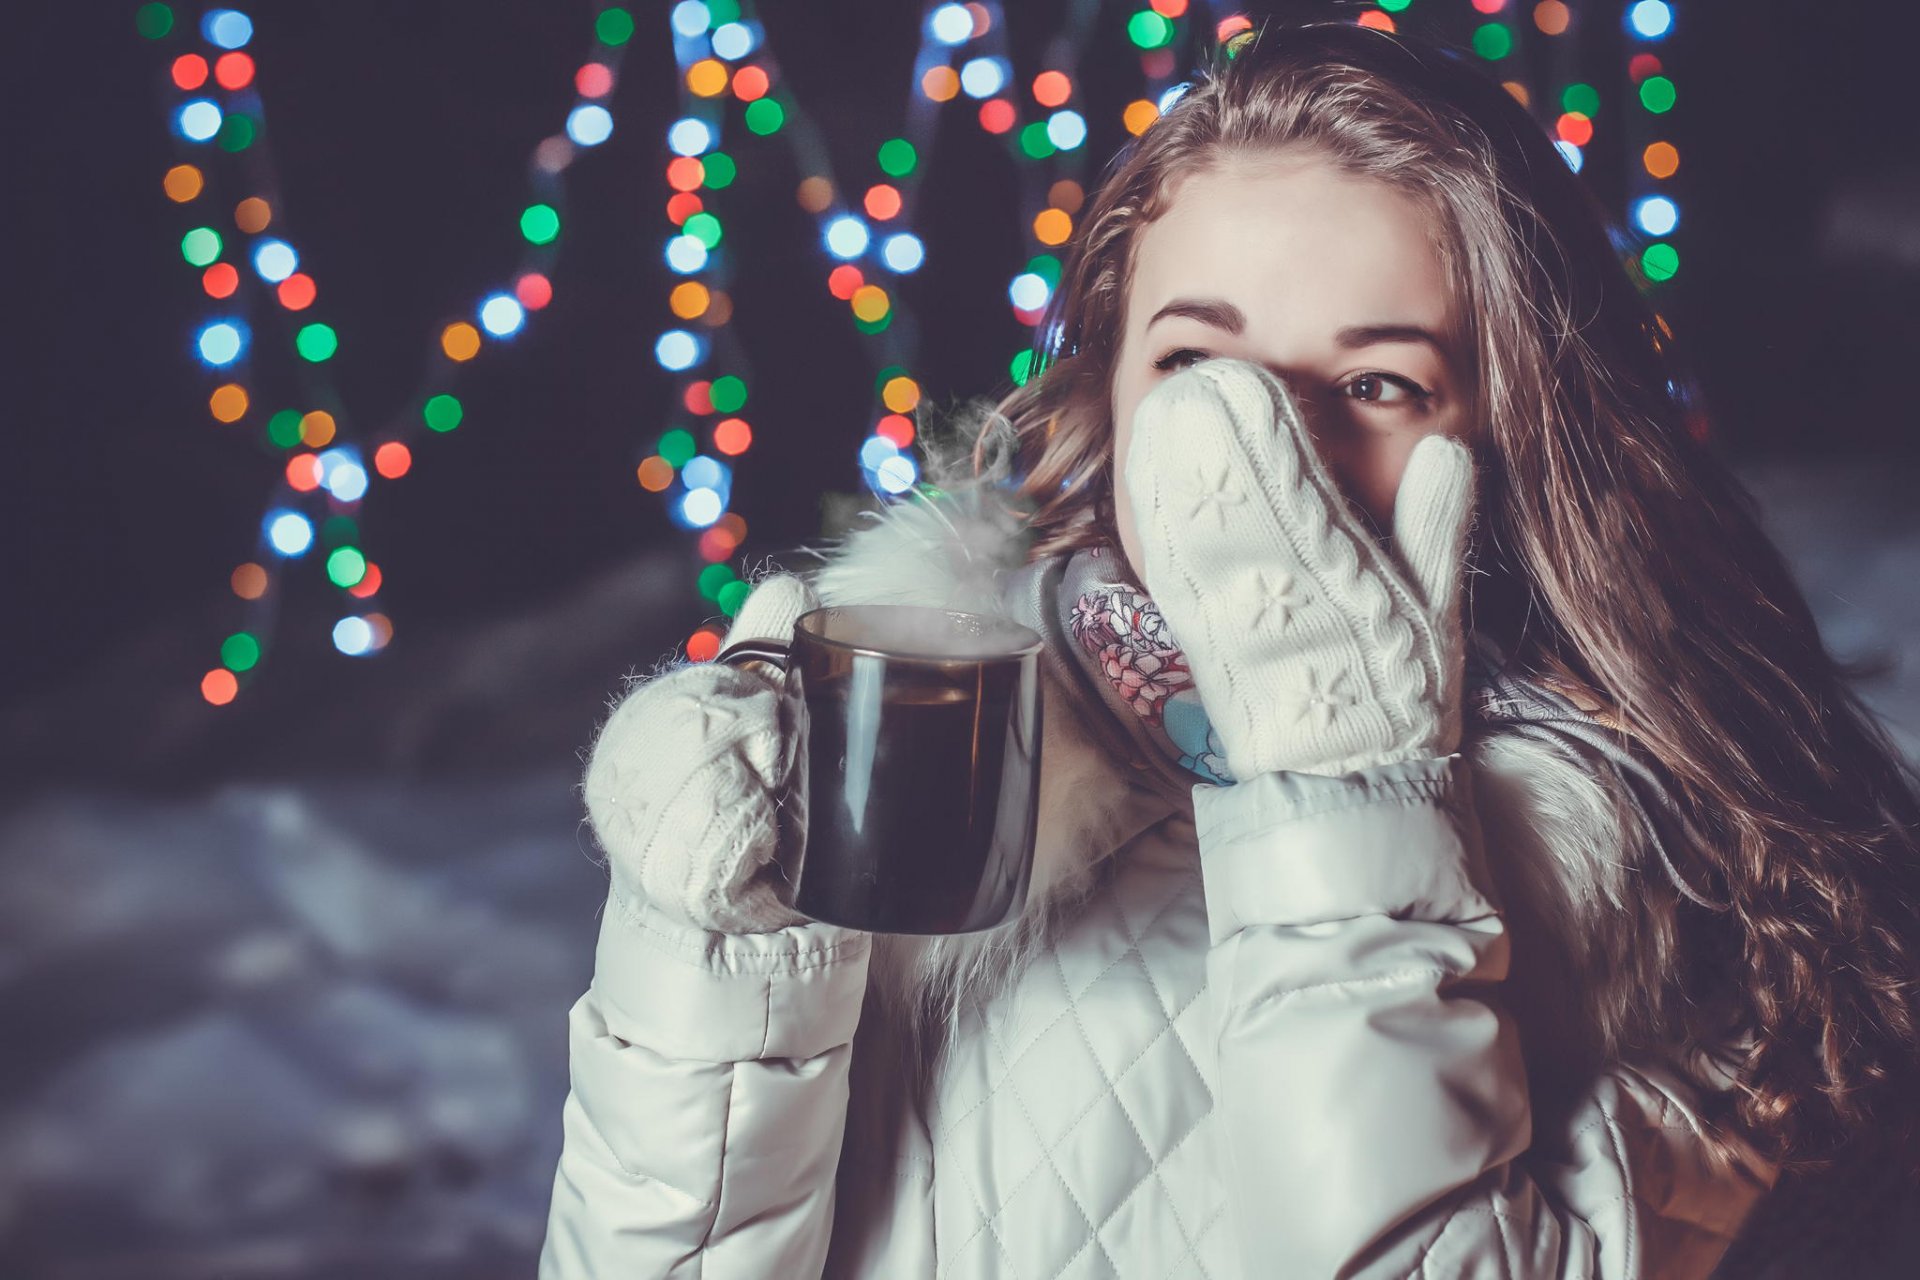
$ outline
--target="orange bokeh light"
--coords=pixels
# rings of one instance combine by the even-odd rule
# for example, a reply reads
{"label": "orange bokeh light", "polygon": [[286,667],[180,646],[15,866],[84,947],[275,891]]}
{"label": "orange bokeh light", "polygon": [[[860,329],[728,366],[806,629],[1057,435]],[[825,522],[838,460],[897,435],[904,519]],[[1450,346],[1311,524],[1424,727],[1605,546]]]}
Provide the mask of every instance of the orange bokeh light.
{"label": "orange bokeh light", "polygon": [[715,424],[713,435],[714,446],[722,454],[734,456],[746,451],[752,442],[751,426],[744,420],[737,417],[729,417]]}
{"label": "orange bokeh light", "polygon": [[381,587],[383,576],[377,564],[367,561],[362,579],[348,589],[349,594],[360,599],[368,599],[375,595]]}
{"label": "orange bokeh light", "polygon": [[824,212],[832,203],[834,196],[834,189],[831,180],[821,175],[812,175],[801,181],[796,190],[796,198],[801,207],[808,212],[816,214]]}
{"label": "orange bokeh light", "polygon": [[197,197],[203,188],[203,178],[199,169],[189,164],[180,164],[169,169],[163,180],[163,188],[168,197],[178,203],[184,203]]}
{"label": "orange bokeh light", "polygon": [[1156,103],[1143,99],[1130,102],[1123,112],[1123,122],[1129,133],[1138,136],[1157,120],[1159,113]]}
{"label": "orange bokeh light", "polygon": [[481,343],[479,332],[473,325],[463,321],[448,325],[443,331],[441,344],[446,355],[455,362],[463,362],[471,359],[478,353]]}
{"label": "orange bokeh light", "polygon": [[1039,104],[1050,108],[1062,106],[1071,98],[1071,81],[1066,74],[1057,70],[1047,70],[1036,76],[1032,86],[1033,96]]}
{"label": "orange bokeh light", "polygon": [[268,576],[263,566],[251,560],[236,567],[230,577],[230,586],[235,595],[240,598],[250,600],[258,599],[265,593],[268,583]]}
{"label": "orange bokeh light", "polygon": [[249,404],[249,398],[245,388],[233,382],[216,388],[209,397],[209,409],[215,419],[223,423],[238,422],[245,414]]}
{"label": "orange bokeh light", "polygon": [[696,662],[706,662],[711,660],[718,654],[720,646],[720,638],[717,632],[704,628],[693,633],[686,642],[686,651],[690,660]]}
{"label": "orange bokeh light", "polygon": [[1037,215],[1032,223],[1035,236],[1041,243],[1051,246],[1062,245],[1070,237],[1072,229],[1072,217],[1062,210],[1049,208]]}
{"label": "orange bokeh light", "polygon": [[272,214],[271,208],[267,201],[257,196],[252,196],[242,200],[235,206],[234,217],[236,225],[240,230],[249,234],[257,234],[265,230],[271,222]]}
{"label": "orange bokeh light", "polygon": [[729,74],[725,63],[715,58],[705,58],[693,64],[686,73],[686,82],[690,91],[700,97],[714,97],[724,92],[728,84]]}
{"label": "orange bokeh light", "polygon": [[869,188],[864,198],[864,206],[868,215],[875,220],[882,221],[891,219],[899,214],[903,203],[901,194],[898,189],[889,184],[881,183]]}
{"label": "orange bokeh light", "polygon": [[653,455],[643,460],[637,467],[637,479],[642,488],[650,492],[661,492],[671,485],[675,472],[671,463],[661,456]]}
{"label": "orange bokeh light", "polygon": [[921,78],[921,90],[928,99],[937,102],[947,102],[956,97],[961,89],[960,79],[953,67],[939,66],[928,69]]}
{"label": "orange bokeh light", "polygon": [[332,442],[336,433],[337,425],[332,415],[324,410],[314,410],[303,415],[300,422],[300,437],[303,443],[315,448],[323,447]]}
{"label": "orange bokeh light", "polygon": [[236,697],[238,689],[238,680],[232,672],[224,668],[217,668],[206,673],[201,682],[200,689],[202,695],[208,703],[217,706],[227,705]]}

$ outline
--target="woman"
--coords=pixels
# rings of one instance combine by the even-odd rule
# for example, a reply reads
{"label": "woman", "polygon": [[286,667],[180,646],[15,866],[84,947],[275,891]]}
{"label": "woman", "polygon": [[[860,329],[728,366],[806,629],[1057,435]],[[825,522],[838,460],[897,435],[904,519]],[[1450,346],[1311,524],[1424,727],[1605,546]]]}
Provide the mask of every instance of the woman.
{"label": "woman", "polygon": [[729,636],[783,639],[816,601],[929,603],[1012,615],[1048,638],[1040,844],[1029,907],[1015,925],[957,938],[878,937],[801,920],[778,901],[770,871],[781,742],[773,682],[717,663],[671,670],[622,700],[596,740],[584,793],[613,877],[592,989],[572,1011],[574,1074],[543,1275],[816,1276],[1289,1275],[1707,1276],[1782,1170],[1819,1169],[1850,1148],[1910,1161],[1916,1069],[1914,780],[1839,677],[1745,494],[1686,431],[1660,330],[1607,241],[1603,219],[1523,108],[1455,57],[1349,23],[1304,23],[1243,41],[1121,156],[1086,210],[1039,342],[1037,375],[997,406],[963,479],[891,509],[807,575],[762,580]]}

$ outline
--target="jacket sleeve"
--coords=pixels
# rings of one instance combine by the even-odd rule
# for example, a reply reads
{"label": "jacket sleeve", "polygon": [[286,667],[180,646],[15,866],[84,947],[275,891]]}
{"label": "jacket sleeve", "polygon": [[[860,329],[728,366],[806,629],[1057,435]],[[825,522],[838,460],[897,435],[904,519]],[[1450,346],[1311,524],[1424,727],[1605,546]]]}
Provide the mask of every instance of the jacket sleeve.
{"label": "jacket sleeve", "polygon": [[1617,1064],[1593,1082],[1563,1132],[1534,1135],[1527,1080],[1514,1023],[1497,998],[1508,969],[1509,936],[1489,897],[1467,759],[1458,754],[1366,769],[1337,777],[1275,772],[1228,787],[1195,787],[1196,825],[1212,937],[1207,969],[1217,1017],[1219,1130],[1226,1144],[1231,1215],[1247,1273],[1313,1277],[1687,1278],[1708,1276],[1775,1173],[1763,1158],[1724,1174],[1709,1165],[1686,1083],[1660,1067]]}
{"label": "jacket sleeve", "polygon": [[715,1280],[817,1277],[823,1267],[832,1225],[835,1173],[843,1138],[851,1044],[864,996],[871,935],[811,921],[766,934],[726,935],[679,925],[648,904],[610,894],[600,929],[593,982],[569,1014],[571,1090],[563,1111],[563,1141],[539,1272],[543,1280],[632,1280],[682,1277]]}

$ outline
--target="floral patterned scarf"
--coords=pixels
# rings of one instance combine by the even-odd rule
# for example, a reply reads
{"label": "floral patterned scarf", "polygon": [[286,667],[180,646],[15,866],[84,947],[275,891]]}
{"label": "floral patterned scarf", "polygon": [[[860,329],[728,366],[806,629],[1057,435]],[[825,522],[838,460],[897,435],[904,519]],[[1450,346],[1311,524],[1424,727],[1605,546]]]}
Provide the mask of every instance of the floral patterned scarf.
{"label": "floral patterned scarf", "polygon": [[1213,732],[1185,660],[1156,605],[1140,585],[1132,580],[1115,548],[1104,546],[1075,550],[1065,566],[1058,599],[1063,630],[1075,640],[1075,654],[1091,680],[1138,740],[1201,780],[1218,785],[1233,784],[1221,742]]}

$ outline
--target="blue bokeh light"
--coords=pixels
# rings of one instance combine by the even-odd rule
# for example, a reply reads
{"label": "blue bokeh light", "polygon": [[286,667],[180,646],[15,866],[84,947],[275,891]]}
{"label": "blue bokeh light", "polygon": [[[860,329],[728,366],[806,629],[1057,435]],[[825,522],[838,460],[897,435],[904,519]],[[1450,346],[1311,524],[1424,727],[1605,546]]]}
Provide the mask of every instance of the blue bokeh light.
{"label": "blue bokeh light", "polygon": [[918,237],[910,233],[898,233],[887,237],[882,246],[882,257],[888,267],[897,273],[909,273],[915,271],[923,264],[925,257],[925,246]]}
{"label": "blue bokeh light", "polygon": [[302,513],[281,508],[270,511],[265,518],[263,525],[268,542],[275,552],[283,557],[291,558],[304,555],[314,542],[314,531],[311,521]]}

